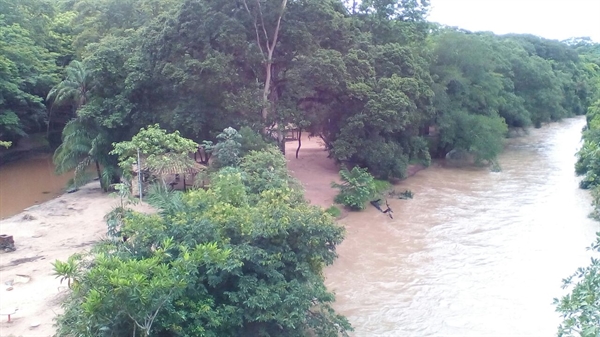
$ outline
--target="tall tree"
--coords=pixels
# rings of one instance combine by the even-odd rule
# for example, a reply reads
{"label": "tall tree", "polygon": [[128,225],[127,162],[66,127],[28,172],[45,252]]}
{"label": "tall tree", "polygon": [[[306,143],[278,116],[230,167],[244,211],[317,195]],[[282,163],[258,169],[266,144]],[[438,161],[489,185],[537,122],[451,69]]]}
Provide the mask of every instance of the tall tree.
{"label": "tall tree", "polygon": [[286,10],[287,0],[282,0],[278,12],[275,16],[275,22],[274,27],[268,27],[264,20],[266,16],[268,20],[272,15],[267,16],[268,13],[263,13],[263,7],[270,9],[272,1],[267,1],[257,0],[249,6],[247,0],[242,0],[245,8],[248,13],[252,18],[252,22],[256,36],[256,44],[260,50],[263,60],[265,69],[264,78],[264,85],[262,97],[262,118],[266,122],[270,111],[273,107],[276,97],[272,96],[277,94],[272,90],[273,76],[273,62],[274,52],[277,45],[281,27],[281,22]]}
{"label": "tall tree", "polygon": [[111,144],[107,134],[98,129],[94,124],[81,118],[74,118],[67,123],[62,132],[62,142],[55,151],[53,156],[53,160],[58,174],[63,174],[72,170],[74,171],[74,178],[75,188],[82,182],[87,168],[91,165],[95,166],[96,172],[102,188],[107,191],[110,183],[113,182],[116,172],[114,170],[114,162],[109,153]]}
{"label": "tall tree", "polygon": [[50,111],[48,115],[48,130],[50,130],[52,113],[52,107],[55,105],[70,105],[72,110],[71,114],[68,118],[75,116],[76,112],[89,101],[90,92],[93,88],[94,84],[91,72],[83,62],[74,59],[66,68],[66,74],[64,79],[58,84],[53,87],[49,92],[46,99],[52,103]]}

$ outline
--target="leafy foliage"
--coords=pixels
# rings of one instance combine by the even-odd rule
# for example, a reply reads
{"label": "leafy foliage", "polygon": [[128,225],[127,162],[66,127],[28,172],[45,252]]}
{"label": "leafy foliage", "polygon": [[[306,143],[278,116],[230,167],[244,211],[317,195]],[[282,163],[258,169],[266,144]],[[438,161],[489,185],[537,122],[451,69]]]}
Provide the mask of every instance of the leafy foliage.
{"label": "leafy foliage", "polygon": [[339,172],[342,183],[332,183],[332,187],[336,188],[340,190],[339,194],[335,198],[335,202],[342,204],[354,210],[363,210],[367,202],[375,196],[377,192],[377,185],[372,175],[368,173],[366,169],[358,167],[355,167],[351,170],[343,169]]}
{"label": "leafy foliage", "polygon": [[[87,103],[90,97],[90,93],[94,86],[93,79],[90,69],[83,63],[77,60],[73,60],[65,69],[66,73],[64,80],[52,88],[49,92],[46,99],[50,101],[55,105],[59,106],[64,105],[69,105],[76,111]],[[72,117],[70,113],[68,117]]]}
{"label": "leafy foliage", "polygon": [[250,128],[250,127],[244,126],[239,129],[240,141],[241,146],[240,150],[242,157],[251,151],[260,151],[264,150],[268,148],[269,144],[261,135]]}
{"label": "leafy foliage", "polygon": [[[60,3],[59,12],[52,14],[53,50],[60,51],[59,64],[63,65],[75,55],[79,59],[66,68],[66,79],[54,89],[50,98],[65,97],[65,105],[52,104],[52,120],[66,123],[78,104],[77,116],[115,143],[128,139],[142,127],[158,123],[168,130],[180,130],[181,136],[200,143],[220,141],[221,145],[207,146],[201,160],[207,164],[210,153],[215,167],[236,166],[247,152],[264,148],[269,131],[283,150],[283,129],[292,124],[324,140],[332,157],[341,162],[368,168],[371,173],[380,178],[404,177],[409,162],[429,163],[432,156],[442,157],[454,149],[471,149],[480,159],[492,161],[502,147],[504,123],[508,127],[540,126],[544,123],[584,112],[593,100],[600,64],[589,41],[561,43],[526,35],[497,36],[489,33],[474,33],[436,26],[425,21],[429,8],[428,1],[413,0],[367,1],[352,4],[340,0],[266,1],[243,1],[228,3],[198,0],[131,0],[127,1],[107,0],[74,0]],[[1,112],[7,134],[22,130],[22,120],[16,109]],[[84,76],[71,76],[79,64],[86,66]],[[241,138],[221,132],[228,126],[238,130]],[[69,37],[73,40],[74,51],[67,48]]]}
{"label": "leafy foliage", "polygon": [[53,263],[54,274],[61,278],[60,282],[62,283],[65,280],[67,280],[68,289],[72,287],[72,282],[74,281],[76,282],[79,275],[79,270],[78,261],[80,257],[77,255],[73,255],[68,258],[67,262],[64,262],[57,260]]}
{"label": "leafy foliage", "polygon": [[589,107],[587,115],[587,130],[583,133],[584,144],[577,154],[578,159],[575,166],[576,175],[584,176],[580,183],[581,188],[592,188],[600,185],[600,102],[599,98],[594,104]]}
{"label": "leafy foliage", "polygon": [[119,166],[126,172],[130,172],[133,165],[137,163],[137,158],[138,150],[143,160],[142,167],[146,167],[151,171],[159,169],[168,166],[183,167],[183,168],[192,166],[194,162],[190,157],[190,153],[197,152],[199,145],[193,141],[180,136],[179,131],[168,133],[157,124],[141,129],[130,141],[126,141],[114,144],[114,149],[109,153],[119,156]]}
{"label": "leafy foliage", "polygon": [[103,175],[100,167],[102,166],[104,171],[110,171],[114,163],[109,153],[111,147],[109,141],[107,134],[100,129],[96,128],[96,126],[78,118],[70,120],[62,131],[62,142],[58,148],[54,151],[53,160],[57,174],[62,174],[74,169],[74,176],[75,188],[81,184],[77,183],[84,180],[86,169],[91,165],[95,163],[98,176],[104,189],[107,190],[109,185],[112,181],[113,175]]}
{"label": "leafy foliage", "polygon": [[342,213],[340,209],[334,205],[331,206],[325,210],[326,213],[330,215],[334,218],[336,218],[340,217]]}
{"label": "leafy foliage", "polygon": [[[596,336],[600,334],[600,261],[597,255],[600,251],[600,231],[595,242],[590,248],[594,253],[590,265],[580,268],[572,275],[564,280],[564,288],[568,288],[570,292],[560,299],[555,299],[556,310],[562,315],[563,321],[558,330],[558,336]],[[589,93],[588,100],[592,102],[587,110],[587,126],[583,133],[583,145],[577,154],[578,158],[575,167],[577,175],[584,176],[580,183],[581,188],[591,188],[593,212],[589,216],[596,220],[600,220],[600,153],[599,149],[600,143],[600,74],[597,70],[600,69],[600,51],[584,43],[580,48],[589,52],[582,58],[587,64],[587,69],[596,69],[587,74],[596,88],[585,88]]]}
{"label": "leafy foliage", "polygon": [[58,320],[58,336],[137,335],[225,336],[231,335],[304,336],[309,331],[319,336],[343,336],[351,328],[345,318],[335,314],[330,304],[334,299],[323,284],[322,269],[336,258],[335,247],[342,241],[343,229],[321,210],[296,197],[298,192],[290,187],[276,187],[256,193],[243,182],[241,169],[226,167],[216,173],[208,190],[195,190],[185,194],[172,192],[151,198],[160,209],[157,215],[128,214],[119,233],[129,238],[125,243],[120,240],[104,242],[96,247],[88,268],[81,270],[81,280],[65,304],[65,313]]}
{"label": "leafy foliage", "polygon": [[479,115],[472,115],[462,112],[457,112],[453,114],[447,114],[439,119],[440,131],[440,145],[456,149],[468,151],[475,154],[476,160],[480,160],[492,161],[503,150],[503,140],[508,128],[501,117],[490,117]]}
{"label": "leafy foliage", "polygon": [[44,104],[44,98],[52,86],[58,82],[60,70],[56,63],[58,56],[56,52],[60,50],[54,29],[54,20],[59,18],[52,4],[29,0],[1,0],[0,5],[0,69],[0,138],[15,142],[30,132],[40,130],[46,119],[46,108]]}
{"label": "leafy foliage", "polygon": [[242,146],[240,142],[242,138],[238,131],[231,127],[229,127],[217,136],[218,142],[213,149],[214,161],[213,163],[215,167],[237,166],[240,161]]}
{"label": "leafy foliage", "polygon": [[269,147],[262,151],[252,151],[242,158],[240,168],[244,174],[244,182],[250,193],[258,195],[264,191],[268,190],[285,188],[293,181],[288,172],[285,157],[274,147]]}
{"label": "leafy foliage", "polygon": [[488,33],[469,33],[448,29],[443,29],[431,37],[435,58],[430,67],[434,79],[436,119],[441,138],[437,150],[440,157],[455,149],[473,151],[478,160],[493,161],[502,148],[502,141],[507,127],[525,127],[532,125],[539,127],[543,123],[583,113],[589,102],[591,90],[592,76],[585,70],[586,66],[567,45],[527,35],[494,36]]}
{"label": "leafy foliage", "polygon": [[[556,310],[562,315],[563,321],[558,330],[558,336],[597,336],[600,332],[600,259],[594,256],[591,261],[590,265],[579,269],[572,275],[564,280],[564,288],[570,288],[571,292],[560,299],[555,299],[553,303],[557,306]],[[600,253],[600,232],[598,232],[596,242],[589,248],[596,253]]]}

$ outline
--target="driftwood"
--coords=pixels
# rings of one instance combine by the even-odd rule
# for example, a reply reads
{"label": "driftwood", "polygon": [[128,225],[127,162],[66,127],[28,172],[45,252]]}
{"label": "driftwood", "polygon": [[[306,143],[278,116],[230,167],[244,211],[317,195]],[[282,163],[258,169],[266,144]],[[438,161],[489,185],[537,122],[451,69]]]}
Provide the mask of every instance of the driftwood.
{"label": "driftwood", "polygon": [[381,200],[382,199],[378,199],[370,202],[373,206],[381,212],[388,215],[392,220],[393,218],[392,212],[393,214],[393,212],[389,205],[389,204],[386,198],[386,205],[387,209],[385,210],[383,210],[379,204],[379,203]]}
{"label": "driftwood", "polygon": [[370,202],[373,206],[381,212],[383,212],[383,211],[380,206],[379,203],[381,199],[376,199],[378,200],[374,200]]}

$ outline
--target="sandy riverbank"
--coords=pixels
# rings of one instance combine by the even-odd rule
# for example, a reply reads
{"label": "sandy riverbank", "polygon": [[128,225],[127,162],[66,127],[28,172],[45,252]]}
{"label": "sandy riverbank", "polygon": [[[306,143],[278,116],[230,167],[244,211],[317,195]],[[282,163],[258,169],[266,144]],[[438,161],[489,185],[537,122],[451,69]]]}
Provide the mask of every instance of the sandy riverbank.
{"label": "sandy riverbank", "polygon": [[[12,323],[7,323],[7,316],[0,316],[0,336],[52,336],[55,330],[53,326],[56,315],[61,312],[60,304],[67,291],[66,285],[59,282],[53,274],[51,263],[57,259],[65,260],[72,254],[86,250],[105,235],[106,225],[102,217],[118,204],[117,198],[101,192],[98,181],[85,186],[75,193],[64,195],[29,209],[0,222],[0,234],[8,234],[14,237],[17,250],[13,252],[0,252],[0,312],[10,311],[15,308],[19,309],[11,318]],[[295,157],[296,142],[289,142],[287,148],[288,169],[304,186],[307,199],[313,204],[328,207],[332,205],[336,192],[329,184],[338,178],[338,168],[334,161],[327,158],[327,154],[318,138],[304,139],[298,160]],[[139,211],[151,211],[150,206],[142,204],[134,208]],[[409,173],[413,174],[417,172],[413,167]]]}
{"label": "sandy riverbank", "polygon": [[[7,323],[7,316],[0,316],[0,336],[51,336],[55,333],[53,318],[61,311],[60,303],[67,289],[53,274],[51,263],[57,259],[66,260],[70,255],[90,248],[93,243],[105,236],[106,228],[103,216],[119,203],[118,199],[101,192],[98,181],[85,186],[75,193],[64,195],[34,207],[0,222],[0,233],[13,236],[17,250],[13,252],[0,251],[0,313],[18,310],[11,318],[12,323]],[[150,207],[144,204],[134,207],[140,211],[149,211]]]}

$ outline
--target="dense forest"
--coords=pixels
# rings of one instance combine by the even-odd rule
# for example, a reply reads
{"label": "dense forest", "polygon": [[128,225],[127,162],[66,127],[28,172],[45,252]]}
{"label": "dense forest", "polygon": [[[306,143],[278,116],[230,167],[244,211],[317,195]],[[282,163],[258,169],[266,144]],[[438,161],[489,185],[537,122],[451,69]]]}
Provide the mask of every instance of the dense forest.
{"label": "dense forest", "polygon": [[453,149],[471,151],[479,160],[492,161],[501,150],[507,127],[528,127],[586,112],[597,92],[598,71],[592,42],[583,38],[560,42],[527,35],[498,36],[490,33],[474,33],[427,23],[428,3],[423,0],[369,1],[350,3],[337,0],[274,1],[150,0],[63,0],[0,0],[1,39],[0,46],[0,140],[15,143],[28,134],[47,130],[53,144],[60,145],[60,131],[65,141],[57,152],[57,165],[70,170],[78,163],[75,159],[100,162],[106,177],[117,174],[116,157],[109,154],[113,143],[129,139],[142,127],[157,123],[198,142],[211,141],[226,127],[247,127],[282,141],[284,128],[293,125],[324,140],[333,159],[369,168],[378,177],[403,177],[408,163],[417,161],[428,163],[431,156],[442,157]]}
{"label": "dense forest", "polygon": [[[214,155],[208,186],[186,193],[155,191],[149,199],[159,213],[145,216],[120,207],[107,218],[115,240],[100,243],[90,255],[54,263],[58,274],[73,282],[73,291],[58,322],[58,336],[237,336],[305,336],[309,330],[319,336],[336,336],[352,329],[347,320],[334,312],[330,305],[335,297],[324,286],[322,270],[336,258],[335,246],[343,240],[343,232],[323,210],[310,206],[285,168],[285,132],[290,126],[323,140],[332,159],[364,168],[378,178],[403,178],[410,163],[425,163],[457,151],[471,154],[477,162],[494,164],[510,128],[540,127],[545,123],[587,113],[588,125],[576,172],[586,175],[581,185],[592,188],[600,184],[600,46],[583,37],[560,42],[529,35],[496,35],[486,32],[471,32],[427,22],[428,0],[0,0],[0,145],[11,148],[30,135],[43,133],[56,148],[54,159],[58,172],[94,166],[105,190],[131,167],[132,149],[148,147],[161,159],[188,160],[190,150]],[[568,297],[559,309],[568,316],[574,305]],[[600,189],[595,188],[596,204],[600,206]]]}

